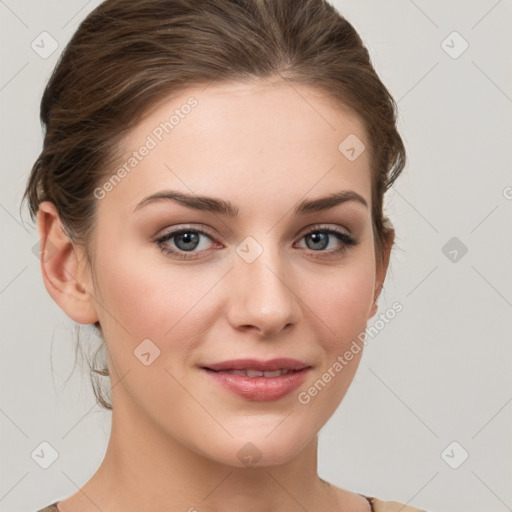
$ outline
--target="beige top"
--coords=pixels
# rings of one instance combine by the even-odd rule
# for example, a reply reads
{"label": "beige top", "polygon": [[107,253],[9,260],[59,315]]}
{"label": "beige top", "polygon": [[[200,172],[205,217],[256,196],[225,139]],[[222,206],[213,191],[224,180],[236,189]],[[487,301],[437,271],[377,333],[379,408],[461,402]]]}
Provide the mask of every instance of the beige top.
{"label": "beige top", "polygon": [[[370,503],[372,512],[427,512],[424,510],[419,509],[409,506],[405,505],[401,503],[393,501],[383,501],[373,497],[362,495]],[[58,502],[56,502],[36,512],[60,512],[58,508]]]}

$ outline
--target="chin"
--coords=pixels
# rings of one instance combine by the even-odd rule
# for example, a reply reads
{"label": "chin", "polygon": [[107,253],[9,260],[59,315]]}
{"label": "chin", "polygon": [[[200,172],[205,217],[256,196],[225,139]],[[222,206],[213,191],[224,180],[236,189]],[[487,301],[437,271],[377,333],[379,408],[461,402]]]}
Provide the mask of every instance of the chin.
{"label": "chin", "polygon": [[[290,431],[290,426],[286,427],[284,423],[277,427],[278,423],[274,423],[274,431],[270,430],[246,432],[244,436],[226,439],[215,446],[215,450],[211,450],[211,444],[203,454],[207,457],[218,462],[232,467],[245,468],[273,466],[286,464],[293,460],[315,437],[315,433],[305,437],[303,428],[301,435],[299,429],[294,432]],[[211,438],[210,443],[216,442]]]}

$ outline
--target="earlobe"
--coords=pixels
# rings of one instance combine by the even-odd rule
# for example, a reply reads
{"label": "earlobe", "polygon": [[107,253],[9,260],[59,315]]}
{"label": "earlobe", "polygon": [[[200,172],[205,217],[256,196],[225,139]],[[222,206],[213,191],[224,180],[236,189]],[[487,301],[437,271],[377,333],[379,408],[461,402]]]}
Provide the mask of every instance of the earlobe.
{"label": "earlobe", "polygon": [[40,259],[43,278],[46,289],[54,300],[71,319],[80,324],[92,324],[98,321],[98,317],[92,295],[92,284],[88,276],[85,259],[81,257],[79,248],[69,238],[63,228],[57,211],[54,204],[48,201],[40,203],[38,214],[38,225],[40,241]]}
{"label": "earlobe", "polygon": [[371,306],[370,312],[368,316],[368,318],[372,318],[376,313],[378,309],[378,297],[380,293],[380,291],[375,291],[374,298],[374,300]]}

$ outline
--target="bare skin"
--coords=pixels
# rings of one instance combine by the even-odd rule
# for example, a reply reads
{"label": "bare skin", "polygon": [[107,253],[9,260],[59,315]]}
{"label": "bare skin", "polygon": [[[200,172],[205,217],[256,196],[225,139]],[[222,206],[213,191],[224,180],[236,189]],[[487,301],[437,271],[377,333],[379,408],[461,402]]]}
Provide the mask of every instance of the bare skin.
{"label": "bare skin", "polygon": [[[61,512],[222,511],[369,511],[371,506],[362,496],[323,482],[317,475],[317,434],[339,405],[352,381],[362,355],[361,349],[333,376],[333,363],[346,352],[377,310],[376,302],[384,281],[393,237],[377,259],[371,215],[371,182],[369,150],[350,162],[337,147],[351,133],[370,147],[361,121],[341,105],[337,108],[318,91],[277,81],[192,88],[156,105],[123,142],[124,164],[151,137],[157,142],[115,186],[100,187],[94,235],[88,248],[92,257],[89,265],[83,246],[73,245],[62,230],[54,205],[42,202],[39,215],[40,238],[50,238],[58,252],[42,265],[44,282],[50,294],[70,318],[85,325],[99,321],[107,348],[113,403],[112,430],[104,461],[82,489],[58,504]],[[214,384],[201,365],[246,357],[268,360],[278,357],[299,358],[311,367],[301,388],[275,401],[252,401]],[[138,204],[149,195],[171,189],[185,194],[210,196],[231,202],[238,210],[238,218],[192,209],[168,199]],[[354,197],[326,210],[295,214],[293,210],[299,202],[318,198],[349,190]],[[158,141],[154,130],[193,95],[198,104]],[[188,251],[175,236],[162,242],[162,236],[178,228],[205,230],[196,247]],[[346,245],[331,232],[324,247],[312,244],[311,233],[324,233],[333,228],[356,239],[356,245]],[[148,366],[133,355],[142,341],[149,340],[161,352]],[[263,251],[249,264],[236,250],[250,236]],[[256,447],[259,462],[249,467],[237,454],[248,443]],[[331,380],[317,395],[307,391],[331,368]],[[190,258],[186,260],[162,251],[162,245]],[[298,399],[299,391],[310,397],[307,403]]]}

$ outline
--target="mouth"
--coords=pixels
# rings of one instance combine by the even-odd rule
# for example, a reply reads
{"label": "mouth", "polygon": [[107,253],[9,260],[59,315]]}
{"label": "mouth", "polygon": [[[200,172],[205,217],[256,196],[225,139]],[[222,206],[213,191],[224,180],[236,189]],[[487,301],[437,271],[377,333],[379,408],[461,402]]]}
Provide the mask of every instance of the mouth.
{"label": "mouth", "polygon": [[282,398],[298,388],[305,380],[308,372],[313,366],[294,359],[282,358],[269,361],[264,361],[253,359],[242,359],[204,365],[200,367],[215,382],[223,388],[242,397],[247,400],[256,401],[270,401]]}
{"label": "mouth", "polygon": [[220,372],[236,371],[249,372],[251,377],[267,376],[272,377],[278,375],[269,375],[275,372],[284,372],[299,371],[312,366],[299,360],[290,358],[277,358],[267,361],[245,358],[247,359],[240,359],[208,364],[201,367],[205,369]]}
{"label": "mouth", "polygon": [[278,377],[289,373],[298,371],[299,370],[280,369],[273,371],[261,371],[254,369],[241,370],[237,369],[221,370],[212,370],[208,368],[204,368],[204,369],[221,373],[228,374],[245,376],[251,378],[260,377],[264,377],[268,378],[273,377]]}

